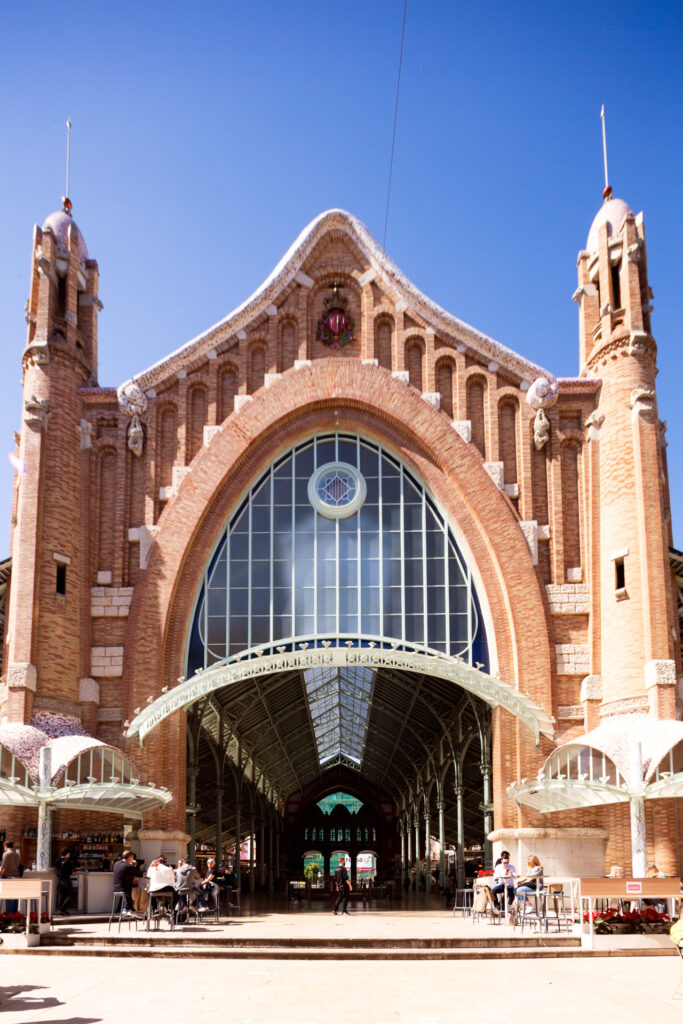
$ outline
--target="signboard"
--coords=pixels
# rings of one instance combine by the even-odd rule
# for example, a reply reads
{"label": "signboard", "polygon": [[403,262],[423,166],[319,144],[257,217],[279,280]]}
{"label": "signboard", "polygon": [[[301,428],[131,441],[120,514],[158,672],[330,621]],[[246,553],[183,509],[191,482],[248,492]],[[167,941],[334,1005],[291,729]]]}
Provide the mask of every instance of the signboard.
{"label": "signboard", "polygon": [[626,881],[626,893],[630,895],[642,895],[642,882],[636,881]]}

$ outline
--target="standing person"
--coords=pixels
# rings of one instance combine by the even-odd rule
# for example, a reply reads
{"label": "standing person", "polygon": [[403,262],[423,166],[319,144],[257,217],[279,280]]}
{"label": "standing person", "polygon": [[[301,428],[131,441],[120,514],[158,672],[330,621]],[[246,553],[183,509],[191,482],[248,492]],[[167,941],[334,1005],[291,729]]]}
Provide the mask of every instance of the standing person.
{"label": "standing person", "polygon": [[[21,861],[20,854],[14,850],[14,842],[10,840],[5,842],[5,848],[0,865],[0,878],[15,879],[21,877],[20,866]],[[18,900],[8,900],[6,903],[6,909],[8,913],[13,913],[17,911],[18,907]]]}
{"label": "standing person", "polygon": [[337,888],[337,899],[335,903],[333,913],[337,914],[340,903],[342,904],[342,915],[348,915],[347,909],[349,894],[352,888],[345,865],[345,860],[342,856],[339,861],[339,865],[335,872],[335,880]]}
{"label": "standing person", "polygon": [[120,860],[115,863],[113,874],[113,893],[123,893],[125,906],[121,915],[125,918],[136,918],[141,917],[134,910],[132,891],[138,880],[137,868],[135,855],[129,850],[125,850]]}
{"label": "standing person", "polygon": [[55,872],[57,876],[57,909],[60,914],[68,916],[73,889],[71,879],[73,872],[73,864],[71,858],[71,851],[67,846],[61,850],[60,855],[55,863]]}

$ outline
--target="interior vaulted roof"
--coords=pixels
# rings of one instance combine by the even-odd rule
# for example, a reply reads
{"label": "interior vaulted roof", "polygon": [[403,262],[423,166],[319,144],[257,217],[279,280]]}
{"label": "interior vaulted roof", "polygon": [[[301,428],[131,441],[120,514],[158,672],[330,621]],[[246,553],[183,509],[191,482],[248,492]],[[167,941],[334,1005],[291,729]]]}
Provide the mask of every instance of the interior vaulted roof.
{"label": "interior vaulted roof", "polygon": [[[482,840],[481,782],[478,720],[484,723],[487,709],[478,699],[462,691],[455,696],[452,684],[425,674],[382,668],[375,670],[360,765],[342,754],[321,763],[304,671],[296,670],[248,680],[218,691],[192,711],[201,717],[201,730],[207,742],[199,741],[197,792],[201,805],[197,821],[197,838],[213,838],[215,831],[215,762],[211,747],[219,745],[221,732],[230,759],[236,759],[239,743],[243,760],[248,757],[247,779],[253,766],[257,781],[261,772],[282,800],[325,777],[326,770],[340,764],[381,792],[388,792],[399,805],[419,774],[426,788],[441,757],[452,760],[445,773],[446,829],[454,839],[456,831],[453,759],[464,749],[465,827],[470,841]],[[224,831],[229,834],[235,823],[233,800],[223,798]]]}

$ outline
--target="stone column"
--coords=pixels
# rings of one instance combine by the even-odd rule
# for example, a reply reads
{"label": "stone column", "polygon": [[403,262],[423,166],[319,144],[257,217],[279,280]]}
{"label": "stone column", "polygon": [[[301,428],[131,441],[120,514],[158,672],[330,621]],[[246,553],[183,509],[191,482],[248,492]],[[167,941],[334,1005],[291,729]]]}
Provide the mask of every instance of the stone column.
{"label": "stone column", "polygon": [[255,891],[255,862],[254,858],[255,838],[255,821],[253,813],[250,817],[250,842],[249,865],[250,869],[249,878],[249,886],[250,894],[253,895]]}
{"label": "stone column", "polygon": [[273,855],[273,832],[272,825],[269,825],[268,830],[268,849],[269,853],[268,860],[268,890],[272,893],[274,889]]}
{"label": "stone column", "polygon": [[406,834],[405,825],[402,824],[400,828],[400,836],[401,844],[400,848],[401,852],[400,858],[401,870],[401,886],[404,887],[405,883],[406,861]]}
{"label": "stone column", "polygon": [[198,774],[198,763],[192,762],[189,767],[187,776],[188,780],[189,829],[190,839],[188,847],[188,859],[192,864],[195,858],[196,842],[196,781]]}
{"label": "stone column", "polygon": [[414,822],[415,836],[415,877],[416,891],[419,883],[420,873],[420,831],[419,814],[416,806]]}
{"label": "stone column", "polygon": [[216,789],[216,862],[220,865],[222,858],[222,843],[223,821],[223,786],[219,785]]}
{"label": "stone column", "polygon": [[260,830],[260,840],[258,852],[259,868],[260,881],[261,885],[265,885],[267,864],[266,866],[266,855],[265,832],[266,828],[264,820],[262,818]]}
{"label": "stone column", "polygon": [[430,809],[426,805],[425,812],[425,844],[425,886],[427,892],[432,883],[431,872],[431,836]]}
{"label": "stone column", "polygon": [[51,859],[51,809],[47,801],[51,790],[52,769],[51,752],[51,747],[42,747],[39,754],[39,788],[38,793],[40,800],[38,818],[36,866],[38,871],[48,871],[52,868]]}
{"label": "stone column", "polygon": [[439,800],[437,804],[439,824],[439,842],[440,846],[439,863],[439,882],[442,890],[445,884],[446,872],[445,845],[445,820],[444,818],[445,804],[443,800]]}
{"label": "stone column", "polygon": [[236,817],[235,832],[235,860],[233,865],[233,869],[236,877],[236,889],[241,892],[241,803],[238,799],[235,804],[235,813]]}
{"label": "stone column", "polygon": [[490,765],[486,762],[482,762],[480,766],[483,784],[483,800],[481,806],[483,813],[484,837],[484,864],[487,868],[491,866],[491,844],[488,836],[492,829],[492,820],[493,805],[490,798]]}
{"label": "stone column", "polygon": [[463,788],[457,785],[454,789],[456,800],[456,812],[457,828],[456,851],[457,873],[457,888],[464,888],[465,877],[464,864],[464,825],[463,802]]}

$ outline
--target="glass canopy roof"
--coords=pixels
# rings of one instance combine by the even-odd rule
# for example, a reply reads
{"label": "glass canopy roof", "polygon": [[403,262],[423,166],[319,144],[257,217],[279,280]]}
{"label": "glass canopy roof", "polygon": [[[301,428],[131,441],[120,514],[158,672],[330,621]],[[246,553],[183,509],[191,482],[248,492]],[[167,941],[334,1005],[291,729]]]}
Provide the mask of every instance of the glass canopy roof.
{"label": "glass canopy roof", "polygon": [[353,815],[357,814],[360,809],[363,805],[361,800],[345,792],[336,792],[318,801],[317,805],[324,814],[331,814],[335,807],[339,805],[344,807]]}
{"label": "glass canopy roof", "polygon": [[363,755],[375,672],[371,669],[361,666],[347,666],[342,668],[318,667],[306,670],[304,674],[307,695],[320,764],[327,767],[336,760],[344,759],[353,767],[360,768]]}

